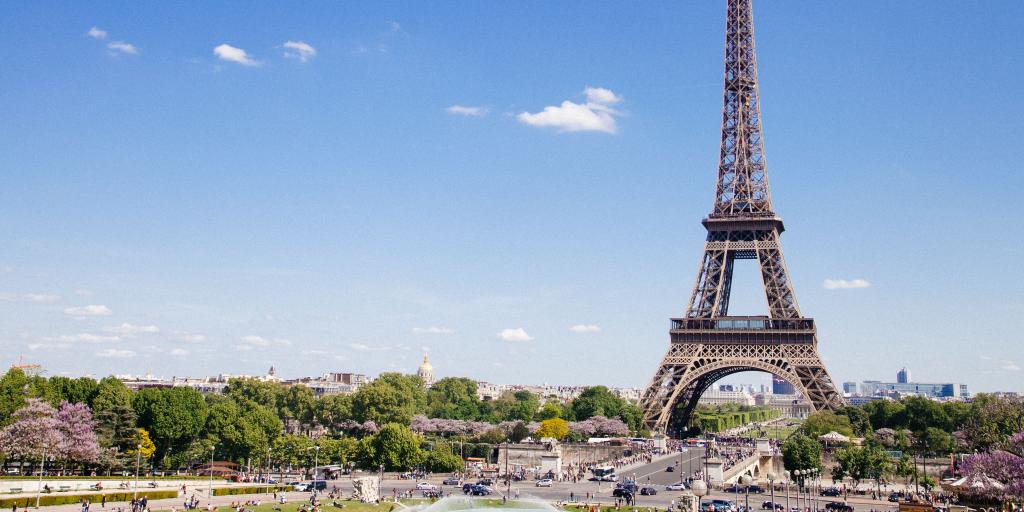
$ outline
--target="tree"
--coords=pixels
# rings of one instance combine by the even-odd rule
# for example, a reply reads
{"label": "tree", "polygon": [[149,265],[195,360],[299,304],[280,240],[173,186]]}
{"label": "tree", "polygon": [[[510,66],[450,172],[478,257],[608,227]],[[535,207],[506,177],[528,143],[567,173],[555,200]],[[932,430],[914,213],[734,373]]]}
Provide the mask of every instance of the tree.
{"label": "tree", "polygon": [[317,400],[315,408],[315,418],[318,423],[329,429],[336,430],[340,429],[344,421],[352,419],[352,397],[345,394],[334,394],[324,396]]}
{"label": "tree", "polygon": [[806,435],[815,439],[824,434],[834,431],[846,436],[853,436],[853,429],[851,425],[849,417],[843,415],[839,415],[831,411],[824,410],[810,414],[801,427],[802,432]]}
{"label": "tree", "polygon": [[372,421],[378,424],[391,423],[398,423],[404,425],[409,425],[416,408],[415,403],[407,397],[402,395],[400,390],[386,383],[375,381],[360,387],[352,397],[352,414],[355,421],[360,422]]}
{"label": "tree", "polygon": [[11,417],[12,422],[0,430],[0,453],[6,457],[21,460],[41,460],[44,451],[50,454],[54,453],[60,440],[60,436],[54,408],[42,399],[31,398],[26,400],[25,405],[14,412]]}
{"label": "tree", "polygon": [[537,431],[537,436],[543,438],[553,438],[557,440],[563,440],[569,433],[569,426],[568,422],[560,418],[552,418],[541,422],[540,427]]}
{"label": "tree", "polygon": [[283,397],[283,407],[281,407],[281,417],[287,419],[294,419],[305,425],[311,424],[314,420],[316,407],[316,397],[312,390],[304,385],[295,385],[289,386]]}
{"label": "tree", "polygon": [[49,383],[50,393],[54,396],[55,400],[52,404],[56,406],[62,401],[66,401],[70,403],[75,403],[90,404],[94,399],[98,390],[98,383],[93,379],[86,377],[81,377],[76,379],[60,376],[49,377]]}
{"label": "tree", "polygon": [[475,441],[480,443],[491,444],[498,444],[504,442],[507,438],[506,432],[499,428],[490,428],[476,437]]}
{"label": "tree", "polygon": [[135,429],[135,434],[133,440],[134,443],[132,447],[127,450],[126,453],[133,456],[137,453],[144,459],[148,459],[153,456],[156,450],[156,446],[152,441],[150,437],[149,432],[141,428]]}
{"label": "tree", "polygon": [[421,438],[406,426],[395,423],[389,423],[383,427],[375,434],[363,439],[361,446],[364,467],[375,468],[383,465],[385,470],[407,470],[423,462],[424,454],[420,448]]}
{"label": "tree", "polygon": [[0,380],[0,425],[6,425],[11,422],[13,413],[21,408],[25,405],[25,393],[28,381],[22,369],[16,368],[11,368]]}
{"label": "tree", "polygon": [[846,406],[836,411],[836,414],[846,416],[849,420],[854,435],[864,437],[868,435],[872,432],[872,427],[869,414],[863,408],[854,406]]}
{"label": "tree", "polygon": [[954,427],[950,424],[950,419],[941,404],[926,397],[913,396],[904,399],[903,403],[907,420],[907,427],[916,434],[922,433],[930,427],[937,428],[946,431],[952,431]]}
{"label": "tree", "polygon": [[462,458],[454,453],[451,445],[444,441],[436,442],[426,455],[424,463],[428,471],[436,473],[461,471],[464,465]]}
{"label": "tree", "polygon": [[133,406],[138,416],[138,426],[149,431],[157,446],[157,456],[162,459],[172,449],[176,452],[182,451],[197,438],[205,426],[208,413],[208,406],[203,396],[193,388],[179,387],[170,388],[146,388],[135,394]]}
{"label": "tree", "polygon": [[618,417],[627,403],[623,399],[615,395],[605,386],[595,386],[587,388],[575,399],[571,403],[570,407],[572,420],[580,421],[585,420],[593,416]]}
{"label": "tree", "polygon": [[518,443],[530,436],[530,431],[525,422],[520,421],[515,424],[510,432],[509,436],[509,440],[514,443]]}
{"label": "tree", "polygon": [[785,468],[790,471],[799,470],[805,470],[817,468],[821,469],[821,446],[818,441],[807,436],[801,433],[795,433],[786,440],[781,447],[783,456],[783,460]]}
{"label": "tree", "polygon": [[426,393],[428,415],[435,418],[470,420],[479,420],[484,418],[482,403],[476,393],[477,389],[477,383],[471,379],[447,377],[437,380]]}
{"label": "tree", "polygon": [[54,416],[58,438],[57,446],[54,453],[57,458],[71,462],[93,462],[98,460],[100,455],[100,448],[94,428],[95,424],[89,407],[83,403],[72,404],[64,400]]}
{"label": "tree", "polygon": [[983,393],[975,396],[970,406],[971,412],[964,423],[960,425],[957,435],[966,448],[979,451],[990,451],[996,448],[1019,432],[1024,431],[1024,397],[996,397],[992,395]]}
{"label": "tree", "polygon": [[875,400],[864,405],[863,408],[868,415],[873,429],[889,428],[895,430],[903,429],[907,427],[906,414],[906,410],[904,406],[901,402],[890,400]]}
{"label": "tree", "polygon": [[1019,432],[997,446],[985,452],[969,456],[964,461],[961,467],[962,473],[972,480],[983,476],[994,479],[1007,485],[1001,490],[988,486],[976,488],[968,486],[966,492],[988,499],[1002,499],[1004,494],[1013,497],[1018,500],[1024,498],[1024,432]]}
{"label": "tree", "polygon": [[955,451],[955,441],[952,435],[940,428],[932,427],[927,427],[920,437],[921,444],[923,449],[926,454],[935,454],[935,455],[951,453]]}
{"label": "tree", "polygon": [[555,400],[547,400],[535,416],[535,419],[541,421],[556,418],[562,418],[564,414],[561,406]]}
{"label": "tree", "polygon": [[507,391],[503,393],[494,401],[493,406],[494,412],[501,420],[508,421],[521,421],[528,422],[533,420],[541,406],[539,397],[533,393],[525,390]]}

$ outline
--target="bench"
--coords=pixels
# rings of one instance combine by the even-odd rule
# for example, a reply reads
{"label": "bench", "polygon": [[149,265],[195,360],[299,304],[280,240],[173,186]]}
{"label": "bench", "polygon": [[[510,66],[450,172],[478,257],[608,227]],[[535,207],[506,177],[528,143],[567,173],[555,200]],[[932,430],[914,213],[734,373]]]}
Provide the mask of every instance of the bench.
{"label": "bench", "polygon": [[8,491],[12,494],[19,494],[23,492],[23,489],[21,488],[12,488]]}
{"label": "bench", "polygon": [[66,485],[63,485],[58,487],[58,492],[67,492],[71,490],[71,487]]}

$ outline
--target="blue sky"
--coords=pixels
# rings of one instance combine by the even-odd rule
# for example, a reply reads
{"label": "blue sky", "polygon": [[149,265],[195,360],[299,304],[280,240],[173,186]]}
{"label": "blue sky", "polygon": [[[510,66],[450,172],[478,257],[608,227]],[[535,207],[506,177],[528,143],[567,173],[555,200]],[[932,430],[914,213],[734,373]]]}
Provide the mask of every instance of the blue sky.
{"label": "blue sky", "polygon": [[[719,141],[724,2],[391,2],[282,4],[238,2],[179,4],[22,2],[6,4],[0,16],[0,334],[4,356],[40,362],[52,374],[152,373],[163,376],[261,372],[274,363],[286,377],[336,371],[412,370],[427,349],[438,373],[507,382],[644,386],[667,347],[667,318],[682,314],[694,279],[704,234],[698,220],[710,211]],[[963,381],[976,390],[1022,390],[1024,305],[1020,151],[1022,43],[1016,21],[1024,18],[1020,2],[755,2],[755,10],[768,167],[777,211],[786,219],[785,252],[803,312],[817,319],[821,349],[835,380],[891,379],[904,364],[922,381]],[[766,310],[754,268],[738,268],[732,312],[757,314]],[[869,282],[864,288],[825,288],[826,279]]]}

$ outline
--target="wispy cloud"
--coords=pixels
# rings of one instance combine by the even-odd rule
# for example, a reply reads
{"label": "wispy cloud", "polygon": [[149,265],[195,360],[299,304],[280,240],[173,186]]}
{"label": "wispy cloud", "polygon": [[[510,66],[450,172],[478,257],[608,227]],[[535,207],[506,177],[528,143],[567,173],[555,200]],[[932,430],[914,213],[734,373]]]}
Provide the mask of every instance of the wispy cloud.
{"label": "wispy cloud", "polygon": [[1021,367],[1014,362],[1009,360],[1002,362],[1001,369],[1009,371],[1020,371]]}
{"label": "wispy cloud", "polygon": [[139,52],[138,48],[132,44],[122,41],[112,41],[106,45],[112,55],[118,55],[122,54],[137,55]]}
{"label": "wispy cloud", "polygon": [[45,293],[30,293],[26,294],[0,293],[0,301],[11,302],[22,302],[45,303],[50,303],[58,301],[61,299],[60,295]]}
{"label": "wispy cloud", "polygon": [[70,335],[62,335],[54,340],[65,343],[85,342],[92,343],[113,342],[120,341],[120,337],[115,335],[111,336],[105,335],[99,335],[87,333],[80,333],[82,334]]}
{"label": "wispy cloud", "polygon": [[450,106],[445,109],[449,114],[474,117],[481,117],[486,116],[489,111],[489,109],[485,107],[473,106],[465,106],[456,104]]}
{"label": "wispy cloud", "polygon": [[374,351],[383,351],[392,350],[391,347],[383,346],[372,346],[365,343],[358,342],[350,343],[350,347],[354,350],[365,352]]}
{"label": "wispy cloud", "polygon": [[498,333],[497,337],[504,341],[517,342],[529,341],[534,338],[528,334],[525,329],[520,327],[521,328],[507,328]]}
{"label": "wispy cloud", "polygon": [[96,356],[106,358],[117,358],[119,359],[132,358],[136,356],[136,352],[131,350],[111,349],[106,349],[95,353]]}
{"label": "wispy cloud", "polygon": [[452,329],[447,327],[439,326],[431,326],[427,327],[415,327],[411,329],[414,334],[452,334],[456,332]]}
{"label": "wispy cloud", "polygon": [[622,114],[610,107],[623,99],[612,91],[604,88],[587,86],[584,91],[586,102],[581,104],[566,100],[558,106],[549,106],[537,113],[522,112],[516,116],[519,121],[530,126],[554,128],[561,132],[582,132],[593,131],[613,134],[617,132],[616,118]]}
{"label": "wispy cloud", "polygon": [[182,341],[193,343],[197,343],[206,341],[207,337],[202,334],[192,334],[186,333],[179,336],[178,338]]}
{"label": "wispy cloud", "polygon": [[122,323],[121,325],[109,327],[103,330],[107,332],[116,333],[123,336],[130,336],[138,334],[145,334],[158,333],[160,330],[158,326],[154,325],[135,325],[127,323]]}
{"label": "wispy cloud", "polygon": [[244,66],[253,67],[260,66],[261,63],[253,58],[243,49],[232,46],[228,44],[222,44],[217,46],[213,49],[213,53],[222,60],[236,63]]}
{"label": "wispy cloud", "polygon": [[175,348],[169,351],[169,355],[177,357],[183,357],[189,355],[190,353],[188,350],[180,348]]}
{"label": "wispy cloud", "polygon": [[854,279],[850,280],[844,279],[825,279],[822,286],[826,289],[856,289],[867,288],[871,286],[871,283],[863,279]]}
{"label": "wispy cloud", "polygon": [[106,39],[107,35],[108,35],[107,31],[106,31],[95,26],[92,26],[86,34],[90,37],[100,40]]}
{"label": "wispy cloud", "polygon": [[317,50],[309,44],[301,41],[288,41],[283,44],[283,46],[286,50],[283,55],[287,58],[294,58],[304,63],[316,56]]}
{"label": "wispy cloud", "polygon": [[113,314],[113,311],[105,305],[88,305],[84,306],[65,308],[64,313],[70,316],[77,317],[104,316],[109,316]]}
{"label": "wispy cloud", "polygon": [[580,333],[589,333],[600,332],[601,330],[600,326],[593,324],[578,324],[570,327],[569,330],[573,332]]}
{"label": "wispy cloud", "polygon": [[270,340],[260,336],[254,335],[249,335],[241,337],[240,341],[244,344],[253,346],[258,347],[266,347],[270,345]]}

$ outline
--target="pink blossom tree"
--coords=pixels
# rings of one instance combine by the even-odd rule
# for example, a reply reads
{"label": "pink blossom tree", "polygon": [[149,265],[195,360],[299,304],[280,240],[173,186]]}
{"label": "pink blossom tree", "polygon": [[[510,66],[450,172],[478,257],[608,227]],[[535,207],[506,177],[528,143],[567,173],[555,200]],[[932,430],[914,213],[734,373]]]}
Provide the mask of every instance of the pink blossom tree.
{"label": "pink blossom tree", "polygon": [[73,404],[64,400],[55,415],[58,440],[55,455],[59,458],[69,462],[94,462],[100,458],[100,448],[95,431],[95,424],[90,409],[87,405],[79,403]]}
{"label": "pink blossom tree", "polygon": [[31,398],[26,400],[26,404],[12,414],[12,423],[0,430],[0,453],[7,458],[22,461],[37,461],[54,454],[60,441],[60,435],[57,428],[58,423],[55,417],[56,412],[53,407],[41,399]]}
{"label": "pink blossom tree", "polygon": [[985,498],[998,499],[1004,496],[1011,496],[1017,499],[1024,499],[1024,431],[1014,435],[999,448],[965,458],[961,471],[967,476],[969,481],[979,480],[983,482],[985,478],[994,479],[1005,486],[1002,490],[990,485],[986,486],[982,485],[976,488],[968,487],[966,493],[973,493]]}

